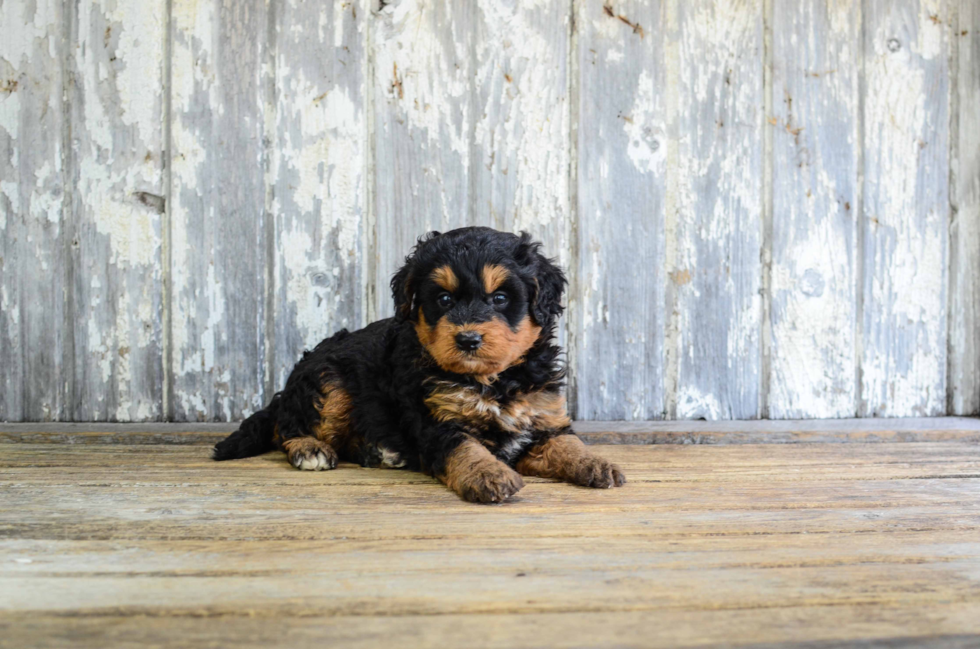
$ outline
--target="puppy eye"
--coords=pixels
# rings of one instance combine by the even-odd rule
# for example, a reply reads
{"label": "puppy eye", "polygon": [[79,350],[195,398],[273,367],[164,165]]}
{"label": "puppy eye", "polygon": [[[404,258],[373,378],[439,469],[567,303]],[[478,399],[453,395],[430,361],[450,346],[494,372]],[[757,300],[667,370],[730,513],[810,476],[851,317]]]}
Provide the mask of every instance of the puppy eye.
{"label": "puppy eye", "polygon": [[497,306],[501,306],[505,305],[509,302],[509,298],[507,294],[503,292],[497,292],[493,294],[492,299],[493,304]]}
{"label": "puppy eye", "polygon": [[453,302],[452,296],[448,293],[442,293],[437,296],[436,300],[438,305],[443,308],[447,308],[451,306]]}

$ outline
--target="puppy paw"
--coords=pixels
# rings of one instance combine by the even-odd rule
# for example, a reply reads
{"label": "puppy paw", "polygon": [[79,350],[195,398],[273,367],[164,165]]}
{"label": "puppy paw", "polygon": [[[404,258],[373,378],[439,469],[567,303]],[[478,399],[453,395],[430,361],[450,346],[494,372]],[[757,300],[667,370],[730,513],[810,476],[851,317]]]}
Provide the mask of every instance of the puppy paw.
{"label": "puppy paw", "polygon": [[338,457],[335,451],[327,444],[311,437],[301,437],[287,440],[283,445],[290,463],[297,469],[314,471],[334,469],[338,461]]}
{"label": "puppy paw", "polygon": [[495,460],[493,463],[488,462],[472,467],[470,471],[463,475],[458,476],[453,486],[455,491],[466,501],[478,503],[497,503],[502,502],[511,497],[524,487],[523,479],[517,472],[501,462]]}
{"label": "puppy paw", "polygon": [[604,488],[619,487],[626,483],[626,478],[619,468],[614,464],[600,457],[589,455],[581,458],[572,469],[568,478],[569,482],[582,486],[594,488]]}

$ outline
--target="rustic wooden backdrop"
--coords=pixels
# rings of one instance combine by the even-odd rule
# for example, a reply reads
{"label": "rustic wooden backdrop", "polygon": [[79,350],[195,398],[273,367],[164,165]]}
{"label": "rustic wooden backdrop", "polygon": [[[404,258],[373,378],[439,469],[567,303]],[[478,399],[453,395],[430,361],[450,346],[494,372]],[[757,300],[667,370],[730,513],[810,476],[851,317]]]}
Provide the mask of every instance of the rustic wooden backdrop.
{"label": "rustic wooden backdrop", "polygon": [[975,0],[349,0],[0,0],[0,420],[237,420],[263,405],[302,351],[339,327],[356,327],[391,312],[386,282],[418,234],[472,223],[533,232],[569,269],[571,287],[561,334],[570,351],[572,408],[581,419],[786,418],[976,414],[980,408],[980,7]]}

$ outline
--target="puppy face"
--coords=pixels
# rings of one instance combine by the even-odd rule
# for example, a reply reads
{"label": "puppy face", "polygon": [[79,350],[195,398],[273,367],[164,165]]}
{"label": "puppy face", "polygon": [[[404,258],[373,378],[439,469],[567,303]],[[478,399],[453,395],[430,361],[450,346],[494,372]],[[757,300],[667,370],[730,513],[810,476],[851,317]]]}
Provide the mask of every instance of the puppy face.
{"label": "puppy face", "polygon": [[[561,311],[559,301],[564,281],[560,271],[537,253],[538,246],[525,235],[520,237],[484,228],[467,228],[443,234],[434,233],[420,243],[391,283],[400,317],[411,319],[420,342],[442,369],[453,373],[489,377],[517,364]],[[541,289],[544,284],[554,293],[554,282],[558,282],[557,293],[553,295]],[[554,299],[554,305],[544,305],[545,299]]]}

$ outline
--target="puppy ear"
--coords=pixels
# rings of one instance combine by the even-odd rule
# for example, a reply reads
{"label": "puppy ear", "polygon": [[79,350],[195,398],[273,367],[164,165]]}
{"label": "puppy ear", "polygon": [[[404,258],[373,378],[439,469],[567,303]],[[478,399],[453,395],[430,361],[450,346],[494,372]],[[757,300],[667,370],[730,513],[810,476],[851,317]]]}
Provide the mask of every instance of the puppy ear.
{"label": "puppy ear", "polygon": [[543,327],[549,326],[564,310],[561,301],[567,281],[563,272],[552,260],[547,258],[540,252],[541,244],[532,240],[528,233],[522,232],[515,257],[527,270],[530,278],[531,298],[531,312],[537,324]]}
{"label": "puppy ear", "polygon": [[410,254],[406,257],[403,265],[393,277],[390,283],[395,309],[395,316],[398,321],[404,321],[410,317],[418,284],[416,270],[419,264],[420,253],[426,244],[440,235],[439,231],[432,231],[417,240],[416,245]]}
{"label": "puppy ear", "polygon": [[414,279],[412,271],[414,265],[411,255],[402,267],[393,277],[390,284],[395,308],[395,314],[396,320],[401,321],[408,319],[414,299]]}

